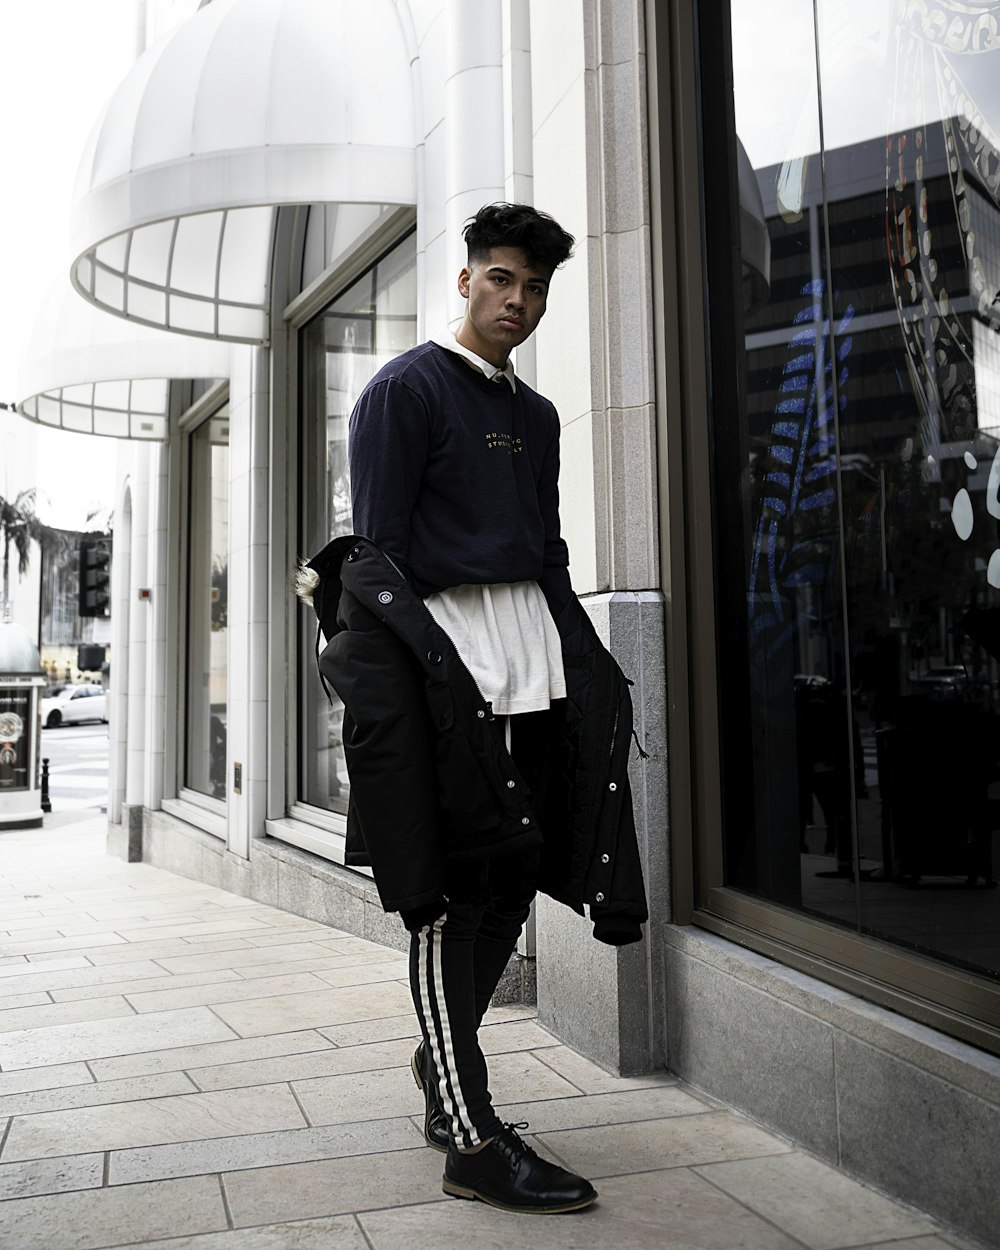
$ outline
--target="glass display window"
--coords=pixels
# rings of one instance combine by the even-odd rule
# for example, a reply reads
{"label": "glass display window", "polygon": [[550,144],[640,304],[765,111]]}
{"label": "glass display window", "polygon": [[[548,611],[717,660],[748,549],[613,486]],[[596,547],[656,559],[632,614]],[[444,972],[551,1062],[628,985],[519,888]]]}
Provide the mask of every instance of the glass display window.
{"label": "glass display window", "polygon": [[225,800],[228,709],[228,581],[229,559],[229,413],[226,405],[189,433],[188,490],[188,574],[186,604],[187,616],[185,670],[186,707],[183,762],[184,786],[209,798]]}
{"label": "glass display window", "polygon": [[[706,248],[717,292],[708,312],[714,352],[713,473],[723,783],[722,884],[730,890],[995,982],[1000,975],[1000,613],[1000,5],[911,1],[862,7],[840,0],[731,0],[729,39],[703,44],[702,59],[731,56],[732,108],[704,100],[706,159],[727,160],[740,190],[737,214],[706,184]],[[739,237],[743,305],[724,310],[719,273],[727,264],[712,222]],[[720,359],[725,319],[736,348]]]}
{"label": "glass display window", "polygon": [[[416,245],[411,233],[327,305],[300,333],[300,430],[301,550],[312,556],[334,537],[352,532],[350,484],[347,454],[348,422],[353,406],[368,380],[388,361],[416,343],[417,320]],[[312,614],[302,613],[299,676],[299,798],[307,804],[346,815],[349,789],[342,739],[343,706],[334,693],[328,701],[316,672],[316,626]]]}

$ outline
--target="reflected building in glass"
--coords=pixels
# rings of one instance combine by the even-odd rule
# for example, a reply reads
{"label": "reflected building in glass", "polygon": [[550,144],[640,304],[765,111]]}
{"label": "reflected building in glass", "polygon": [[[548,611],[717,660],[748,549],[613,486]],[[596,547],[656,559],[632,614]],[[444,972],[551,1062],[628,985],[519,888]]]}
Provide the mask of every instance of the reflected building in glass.
{"label": "reflected building in glass", "polygon": [[[985,1044],[1000,1024],[1000,497],[1000,10],[995,3],[908,1],[860,6],[835,0],[732,0],[723,32],[698,5],[704,257],[707,295],[709,432],[698,451],[711,466],[713,534],[702,540],[697,453],[684,457],[689,503],[683,514],[693,567],[713,569],[712,595],[694,593],[688,611],[700,624],[714,618],[713,638],[692,667],[694,750],[720,763],[718,799],[699,786],[694,922],[864,996],[878,982],[882,1003],[926,1021],[932,1000],[958,1036]],[[964,1167],[962,1133],[939,1130],[914,1143],[910,1165],[933,1193],[941,1174]],[[886,1175],[899,1148],[890,1099],[868,1126],[872,1147],[851,1147]],[[849,1103],[860,1096],[852,1081],[833,1079]],[[698,1039],[690,1033],[690,1073],[699,1072]],[[854,1048],[834,1040],[837,1063]],[[982,1184],[969,1203],[988,1206]]]}
{"label": "reflected building in glass", "polygon": [[898,887],[961,879],[980,887],[994,882],[993,824],[1000,828],[999,613],[1000,558],[996,518],[1000,513],[999,411],[1000,209],[983,177],[1000,155],[987,138],[971,139],[961,117],[937,122],[800,161],[794,207],[786,204],[788,166],[775,165],[756,171],[771,247],[770,296],[745,318],[749,550],[747,608],[753,739],[764,745],[755,779],[755,833],[728,841],[730,884],[995,974],[1000,971],[1000,921],[995,925],[992,952],[984,949],[974,920],[976,954],[970,962],[959,914],[995,915],[995,896],[910,895],[899,917]]}

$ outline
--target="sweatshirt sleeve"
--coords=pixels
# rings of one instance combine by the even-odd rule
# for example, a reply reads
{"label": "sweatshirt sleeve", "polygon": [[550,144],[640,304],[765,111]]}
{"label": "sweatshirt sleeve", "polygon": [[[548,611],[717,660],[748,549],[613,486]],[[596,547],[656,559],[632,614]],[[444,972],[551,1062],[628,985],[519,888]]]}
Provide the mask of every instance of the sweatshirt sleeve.
{"label": "sweatshirt sleeve", "polygon": [[538,485],[538,502],[544,525],[543,569],[540,584],[552,611],[555,615],[572,593],[568,570],[569,556],[567,545],[562,537],[559,510],[559,488],[560,454],[559,449],[560,427],[558,417],[553,408],[553,432],[543,463]]}
{"label": "sweatshirt sleeve", "polygon": [[351,483],[354,533],[372,541],[408,573],[411,518],[426,463],[430,438],[430,416],[421,397],[398,378],[390,377],[369,385],[358,400],[350,418],[348,447]]}

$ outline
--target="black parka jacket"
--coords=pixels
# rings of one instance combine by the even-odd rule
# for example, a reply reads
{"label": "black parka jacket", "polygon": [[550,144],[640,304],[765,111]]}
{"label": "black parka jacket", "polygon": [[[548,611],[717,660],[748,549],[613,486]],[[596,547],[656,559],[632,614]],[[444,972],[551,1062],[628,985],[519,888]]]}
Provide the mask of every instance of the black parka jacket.
{"label": "black parka jacket", "polygon": [[582,914],[587,903],[598,939],[617,945],[639,940],[647,913],[627,769],[633,726],[629,685],[575,596],[570,596],[554,617],[562,642],[567,695],[537,720],[527,781],[506,749],[500,726],[453,645],[399,569],[376,545],[351,535],[333,541],[307,565],[319,578],[312,601],[326,645],[319,657],[320,673],[345,704],[343,740],[350,781],[346,863],[370,866],[385,910],[409,910],[433,905],[444,899],[444,857],[474,859],[536,846],[541,848],[540,890]]}

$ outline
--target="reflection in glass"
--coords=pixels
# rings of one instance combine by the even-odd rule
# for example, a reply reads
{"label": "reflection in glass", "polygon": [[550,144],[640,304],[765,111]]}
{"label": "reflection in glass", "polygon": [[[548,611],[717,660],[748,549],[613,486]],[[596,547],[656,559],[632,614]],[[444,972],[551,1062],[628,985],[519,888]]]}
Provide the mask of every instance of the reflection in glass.
{"label": "reflection in glass", "polygon": [[309,208],[303,249],[301,284],[302,290],[330,267],[341,263],[395,211],[395,206],[378,204],[344,203],[314,204]]}
{"label": "reflection in glass", "polygon": [[187,614],[187,682],[185,786],[211,797],[226,798],[228,585],[229,421],[228,406],[200,425],[190,437]]}
{"label": "reflection in glass", "polygon": [[[723,705],[724,735],[751,771],[752,802],[726,817],[727,884],[993,976],[1000,976],[1000,908],[994,882],[1000,845],[1000,135],[1000,5],[898,3],[866,6],[831,0],[808,6],[781,0],[732,0],[735,122],[760,198],[740,187],[744,268],[744,407],[716,459],[721,486],[738,474],[745,489],[723,522],[743,535],[723,559],[723,576],[743,581],[748,692]],[[765,264],[752,230],[762,216],[770,248]]]}
{"label": "reflection in glass", "polygon": [[[302,420],[301,424],[302,550],[312,556],[335,536],[351,532],[352,520],[347,454],[348,419],[354,404],[368,380],[389,360],[416,343],[416,237],[411,234],[326,308],[301,334]],[[347,810],[348,783],[342,741],[343,706],[335,696],[330,704],[315,677],[315,620],[303,612],[300,645],[301,770],[300,795],[308,803],[345,814]]]}

